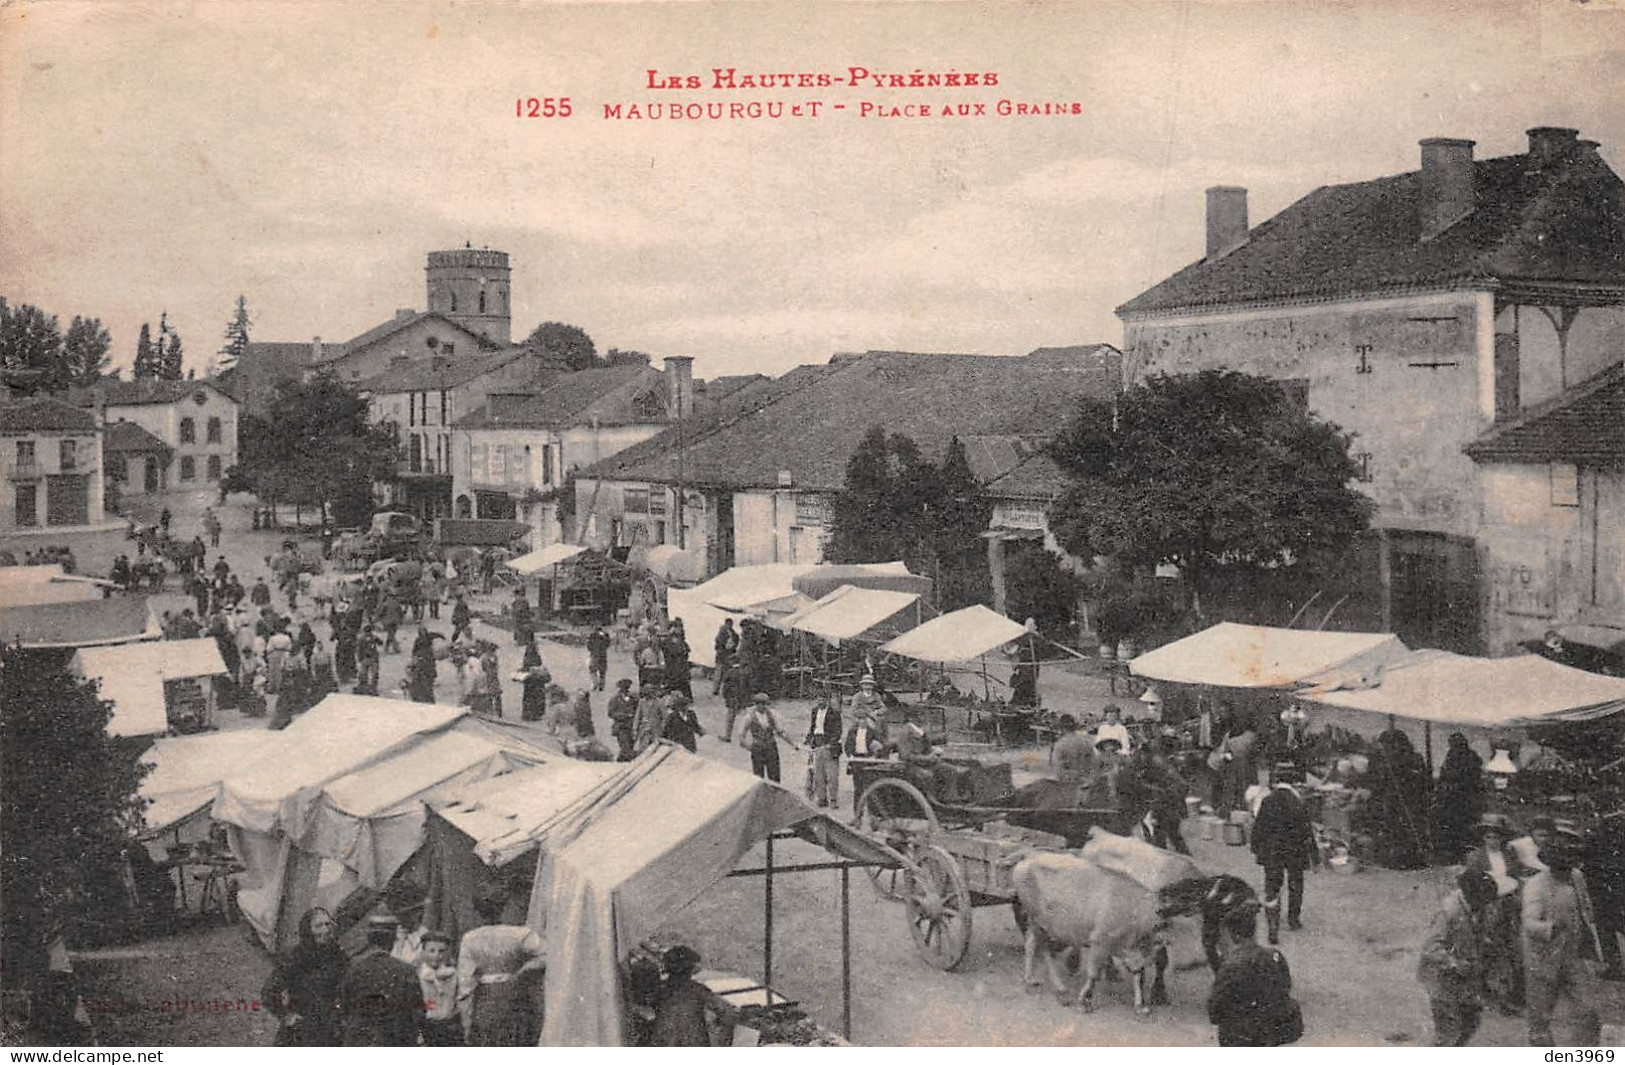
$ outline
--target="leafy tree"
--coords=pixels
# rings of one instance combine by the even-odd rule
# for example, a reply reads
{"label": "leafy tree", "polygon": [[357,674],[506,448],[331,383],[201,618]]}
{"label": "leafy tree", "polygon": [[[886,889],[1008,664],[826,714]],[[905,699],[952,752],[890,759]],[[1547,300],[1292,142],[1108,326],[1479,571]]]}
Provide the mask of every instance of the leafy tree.
{"label": "leafy tree", "polygon": [[0,297],[0,367],[9,386],[21,394],[55,391],[69,384],[62,359],[62,339],[56,318],[29,304],[22,304],[12,308]]}
{"label": "leafy tree", "polygon": [[249,331],[252,324],[246,305],[246,296],[239,295],[234,313],[226,328],[222,347],[218,351],[218,356],[210,372],[210,376],[217,376],[235,367],[238,361],[246,351],[250,342]]}
{"label": "leafy tree", "polygon": [[396,435],[390,426],[370,424],[368,402],[330,373],[305,381],[281,381],[264,419],[245,414],[240,427],[241,467],[251,472],[252,488],[263,502],[304,504],[319,508],[325,518],[331,510],[346,525],[370,512],[372,484],[391,474],[399,454]]}
{"label": "leafy tree", "polygon": [[141,327],[138,339],[132,373],[133,379],[156,378],[161,376],[161,363],[162,353],[161,348],[155,348],[151,335],[150,325],[144,322]]}
{"label": "leafy tree", "polygon": [[595,345],[586,332],[579,327],[557,322],[547,322],[537,326],[523,344],[539,353],[558,356],[573,370],[587,369],[604,364],[599,359]]}
{"label": "leafy tree", "polygon": [[934,577],[939,606],[952,610],[985,597],[987,578],[980,534],[986,527],[987,507],[969,470],[962,445],[955,438],[941,468],[926,460],[913,440],[902,434],[887,435],[878,425],[867,433],[849,460],[842,492],[834,499],[832,536],[825,554],[834,562],[852,563],[890,561],[901,557],[912,571]]}
{"label": "leafy tree", "polygon": [[181,380],[184,376],[184,357],[181,337],[177,330],[169,329],[167,346],[164,348],[160,362],[160,377],[167,380]]}
{"label": "leafy tree", "polygon": [[1147,569],[1166,562],[1178,566],[1200,612],[1202,596],[1227,574],[1316,564],[1347,547],[1369,521],[1372,503],[1351,486],[1358,469],[1349,454],[1350,434],[1309,414],[1273,381],[1226,370],[1211,370],[1192,375],[1154,376],[1124,394],[1119,402],[1095,401],[1084,404],[1051,445],[1051,454],[1074,482],[1050,509],[1050,525],[1061,544],[1078,557],[1109,556],[1123,567]]}
{"label": "leafy tree", "polygon": [[0,649],[0,883],[4,964],[8,984],[26,986],[43,977],[46,948],[55,930],[66,930],[80,944],[98,937],[124,912],[121,855],[143,804],[136,791],[146,768],[140,763],[140,747],[107,736],[112,704],[99,698],[95,684],[69,676],[59,656],[17,649]]}
{"label": "leafy tree", "polygon": [[98,318],[83,318],[76,315],[72,320],[64,338],[63,353],[66,373],[71,376],[71,384],[85,386],[94,384],[105,376],[109,362],[108,352],[111,346],[111,337]]}

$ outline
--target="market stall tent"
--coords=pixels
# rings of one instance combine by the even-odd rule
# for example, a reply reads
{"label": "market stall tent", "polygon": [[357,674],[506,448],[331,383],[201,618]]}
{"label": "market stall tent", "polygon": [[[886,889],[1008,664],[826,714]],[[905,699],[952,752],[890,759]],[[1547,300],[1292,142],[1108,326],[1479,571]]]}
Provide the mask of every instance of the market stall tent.
{"label": "market stall tent", "polygon": [[934,584],[930,578],[909,573],[878,572],[871,567],[860,565],[821,565],[814,570],[796,577],[792,581],[792,588],[811,599],[821,599],[844,584],[860,588],[913,593],[923,598],[929,597]]}
{"label": "market stall tent", "polygon": [[1350,676],[1377,676],[1385,666],[1403,659],[1409,652],[1393,634],[1305,631],[1225,622],[1132,659],[1128,668],[1139,677],[1166,682],[1236,688],[1289,688],[1314,681],[1335,670]]}
{"label": "market stall tent", "polygon": [[983,657],[1026,634],[1024,626],[984,606],[978,604],[937,617],[883,645],[882,651],[926,662],[939,663],[969,662]]}
{"label": "market stall tent", "polygon": [[448,788],[564,757],[535,744],[522,726],[506,726],[453,707],[343,694],[329,697],[283,731],[282,749],[232,771],[222,782],[212,816],[229,826],[233,851],[247,868],[238,901],[246,919],[267,945],[277,949],[291,945],[298,916],[312,905],[335,906],[359,888],[381,888],[422,845],[426,801]]}
{"label": "market stall tent", "polygon": [[890,635],[913,629],[919,622],[920,596],[912,592],[876,590],[844,584],[787,618],[783,624],[791,631],[804,632],[833,643],[856,639],[883,629]]}
{"label": "market stall tent", "polygon": [[[726,618],[747,613],[760,617],[786,616],[814,601],[794,588],[795,578],[826,568],[814,564],[775,563],[734,567],[703,583],[688,589],[670,589],[667,594],[667,613],[673,618],[682,620],[690,647],[692,663],[707,668],[715,668],[714,637]],[[908,575],[906,564],[899,561],[863,565],[862,570],[876,574]]]}
{"label": "market stall tent", "polygon": [[547,940],[546,1014],[540,1042],[548,1046],[612,1046],[624,1043],[624,1017],[618,967],[629,951],[710,886],[728,875],[748,849],[777,831],[794,826],[834,853],[875,864],[894,865],[897,856],[862,834],[830,818],[787,789],[736,769],[662,743],[646,752],[596,789],[593,799],[556,818],[541,840],[541,857],[531,898],[530,923]]}
{"label": "market stall tent", "polygon": [[1514,729],[1534,729],[1564,723],[1593,720],[1625,712],[1625,679],[1608,677],[1568,667],[1531,654],[1490,660],[1435,650],[1415,651],[1385,668],[1376,686],[1346,687],[1336,677],[1301,694],[1314,707],[1311,724],[1338,727],[1370,736],[1395,726],[1410,734],[1419,750],[1423,747],[1429,725],[1463,733],[1481,754],[1489,755],[1494,737]]}
{"label": "market stall tent", "polygon": [[[162,735],[169,729],[165,684],[175,681],[210,678],[228,673],[214,638],[184,640],[140,642],[112,646],[86,647],[77,651],[69,665],[70,672],[85,679],[98,681],[100,697],[112,703],[112,715],[107,728],[109,736]],[[213,683],[204,685],[203,693],[209,712],[214,709]]]}
{"label": "market stall tent", "polygon": [[525,576],[534,576],[549,569],[555,565],[565,562],[587,550],[581,546],[563,543],[555,543],[512,559],[506,563],[507,567]]}
{"label": "market stall tent", "polygon": [[160,841],[189,842],[206,839],[212,806],[225,777],[242,766],[284,750],[284,732],[250,729],[161,738],[143,756],[142,761],[152,768],[142,780],[137,794],[146,801],[140,838]]}

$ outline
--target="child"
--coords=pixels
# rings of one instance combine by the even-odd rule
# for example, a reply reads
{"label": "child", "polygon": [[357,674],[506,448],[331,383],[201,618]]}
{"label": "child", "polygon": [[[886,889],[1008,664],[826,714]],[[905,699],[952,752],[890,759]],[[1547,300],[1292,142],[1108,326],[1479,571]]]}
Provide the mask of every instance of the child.
{"label": "child", "polygon": [[451,939],[446,933],[430,930],[423,933],[420,940],[419,961],[417,968],[426,1013],[422,1031],[424,1047],[447,1047],[464,1045],[463,1028],[458,1008],[458,988],[457,969],[451,962]]}

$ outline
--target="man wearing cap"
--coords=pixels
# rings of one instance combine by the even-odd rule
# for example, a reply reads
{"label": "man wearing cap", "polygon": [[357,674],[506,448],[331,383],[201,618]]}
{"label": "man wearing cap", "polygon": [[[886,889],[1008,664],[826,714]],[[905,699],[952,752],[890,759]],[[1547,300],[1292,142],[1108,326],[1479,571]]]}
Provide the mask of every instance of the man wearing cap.
{"label": "man wearing cap", "polygon": [[1479,1027],[1482,1011],[1482,989],[1486,976],[1482,946],[1485,920],[1496,899],[1496,884],[1487,872],[1466,868],[1457,879],[1457,887],[1445,900],[1421,949],[1417,976],[1429,993],[1434,1029],[1434,1046],[1465,1046]]}
{"label": "man wearing cap", "polygon": [[417,972],[411,966],[388,953],[395,942],[399,923],[393,916],[379,915],[368,919],[367,948],[351,961],[343,986],[344,1018],[344,1046],[416,1046],[424,1017],[423,998]]}
{"label": "man wearing cap", "polygon": [[1292,763],[1277,763],[1272,776],[1272,788],[1262,801],[1253,830],[1251,846],[1257,860],[1264,870],[1264,907],[1270,944],[1278,944],[1281,913],[1281,891],[1284,881],[1290,895],[1287,914],[1289,930],[1300,930],[1305,868],[1319,863],[1318,847],[1305,807],[1294,786],[1304,781],[1303,771]]}
{"label": "man wearing cap", "polygon": [[635,720],[638,702],[631,694],[632,681],[628,678],[621,678],[617,683],[617,692],[609,700],[607,712],[611,722],[611,730],[619,746],[618,761],[630,761],[635,753]]}
{"label": "man wearing cap", "polygon": [[1482,843],[1466,856],[1465,869],[1485,873],[1496,886],[1497,898],[1485,910],[1482,939],[1486,986],[1493,1001],[1504,1012],[1513,1013],[1523,1005],[1523,970],[1520,948],[1521,901],[1517,891],[1521,883],[1514,874],[1515,860],[1509,860],[1508,844],[1513,835],[1512,823],[1505,814],[1486,813],[1479,819],[1478,830]]}
{"label": "man wearing cap", "polygon": [[739,648],[739,635],[734,626],[732,617],[727,617],[718,630],[714,639],[714,658],[715,666],[713,690],[712,694],[716,695],[721,693],[728,664]]}
{"label": "man wearing cap", "polygon": [[878,687],[874,677],[867,674],[861,678],[858,691],[854,696],[852,702],[852,716],[854,720],[867,719],[871,722],[872,727],[879,728],[882,723],[885,708],[884,703],[878,693]]}
{"label": "man wearing cap", "polygon": [[812,772],[810,777],[808,798],[821,808],[838,806],[839,759],[843,740],[841,711],[828,705],[830,700],[821,697],[812,709],[809,727],[805,742],[812,756]]}
{"label": "man wearing cap", "polygon": [[1600,1039],[1599,1019],[1591,1000],[1593,993],[1588,961],[1602,958],[1594,914],[1583,876],[1576,868],[1584,853],[1584,839],[1572,824],[1559,821],[1538,855],[1546,868],[1523,886],[1522,928],[1529,1041],[1532,1046],[1553,1046],[1552,1020],[1561,1013],[1573,1019],[1578,1031],[1565,1034],[1562,1045],[1595,1045]]}

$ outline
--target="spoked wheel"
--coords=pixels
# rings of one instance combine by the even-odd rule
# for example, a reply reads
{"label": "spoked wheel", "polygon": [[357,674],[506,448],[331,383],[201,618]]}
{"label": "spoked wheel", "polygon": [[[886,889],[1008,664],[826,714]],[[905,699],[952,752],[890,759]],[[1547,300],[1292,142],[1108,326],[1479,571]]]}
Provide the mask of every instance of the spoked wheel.
{"label": "spoked wheel", "polygon": [[968,952],[972,928],[972,897],[957,858],[939,846],[926,843],[918,846],[913,853],[914,866],[904,873],[905,903],[909,924],[919,955],[929,964],[942,971],[950,971],[958,967]]}
{"label": "spoked wheel", "polygon": [[[940,831],[940,825],[927,799],[921,791],[906,781],[894,778],[882,778],[871,783],[858,798],[854,806],[853,825],[904,854],[910,854],[916,840]],[[881,897],[890,901],[905,901],[904,869],[871,867],[865,869],[874,888]]]}

